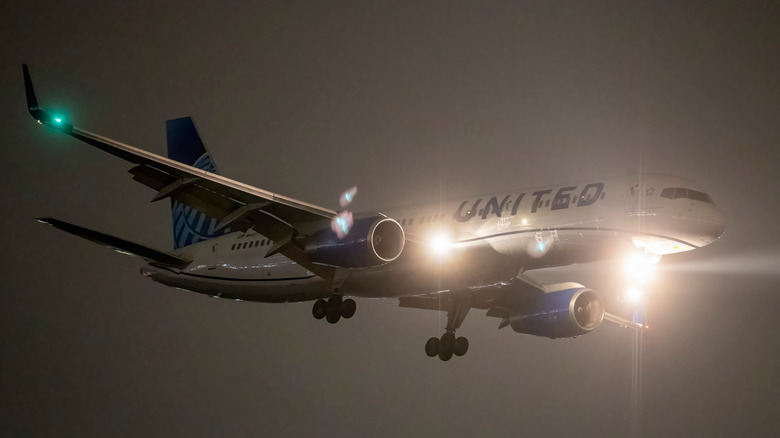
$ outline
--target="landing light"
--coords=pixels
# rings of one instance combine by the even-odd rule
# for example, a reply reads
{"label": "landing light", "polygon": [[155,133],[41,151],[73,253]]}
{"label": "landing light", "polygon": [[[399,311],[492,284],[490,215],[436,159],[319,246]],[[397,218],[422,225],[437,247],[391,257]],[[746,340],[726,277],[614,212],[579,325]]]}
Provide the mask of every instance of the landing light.
{"label": "landing light", "polygon": [[632,287],[627,290],[626,295],[627,300],[632,303],[637,303],[641,301],[642,297],[642,291],[637,288]]}
{"label": "landing light", "polygon": [[62,119],[60,118],[56,118],[54,119],[57,123],[61,123],[62,121]]}
{"label": "landing light", "polygon": [[654,265],[658,262],[659,258],[658,256],[652,254],[634,253],[628,257],[624,265],[626,273],[632,281],[643,283],[645,283],[652,278],[654,271]]}
{"label": "landing light", "polygon": [[452,246],[450,239],[444,234],[437,234],[429,241],[429,245],[433,253],[438,256],[442,256],[446,255]]}

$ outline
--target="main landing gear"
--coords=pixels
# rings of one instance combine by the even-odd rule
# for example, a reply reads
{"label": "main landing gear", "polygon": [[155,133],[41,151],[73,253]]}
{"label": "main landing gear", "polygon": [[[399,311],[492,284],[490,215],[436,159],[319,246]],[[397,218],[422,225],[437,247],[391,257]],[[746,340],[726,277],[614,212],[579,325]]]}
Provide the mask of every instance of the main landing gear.
{"label": "main landing gear", "polygon": [[469,343],[466,337],[456,337],[455,333],[456,329],[460,327],[470,308],[470,303],[467,295],[465,298],[452,298],[451,305],[447,318],[446,332],[439,338],[433,337],[428,340],[425,345],[425,352],[430,357],[438,356],[440,360],[447,361],[451,359],[453,355],[462,356],[468,351]]}
{"label": "main landing gear", "polygon": [[448,361],[453,355],[460,356],[465,355],[468,350],[469,344],[467,338],[463,337],[455,337],[455,332],[446,332],[441,338],[431,337],[426,343],[425,348],[426,354],[430,357],[438,356],[442,361]]}
{"label": "main landing gear", "polygon": [[323,299],[318,299],[314,304],[312,310],[313,316],[317,319],[325,318],[329,323],[334,324],[339,321],[342,317],[347,319],[352,317],[355,313],[356,309],[356,304],[354,300],[350,299],[343,300],[343,297],[338,295],[332,295],[327,301]]}

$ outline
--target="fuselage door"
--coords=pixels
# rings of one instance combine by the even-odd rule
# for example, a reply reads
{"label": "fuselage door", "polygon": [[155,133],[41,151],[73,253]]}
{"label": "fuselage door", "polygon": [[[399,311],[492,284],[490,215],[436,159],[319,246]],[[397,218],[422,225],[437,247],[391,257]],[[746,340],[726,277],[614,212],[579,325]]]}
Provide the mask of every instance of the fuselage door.
{"label": "fuselage door", "polygon": [[640,192],[641,192],[639,183],[635,183],[629,187],[625,194],[624,206],[624,210],[627,215],[637,215],[641,210],[641,199]]}
{"label": "fuselage door", "polygon": [[217,250],[218,244],[219,243],[215,243],[211,246],[211,250],[208,252],[207,259],[207,268],[210,270],[216,269]]}

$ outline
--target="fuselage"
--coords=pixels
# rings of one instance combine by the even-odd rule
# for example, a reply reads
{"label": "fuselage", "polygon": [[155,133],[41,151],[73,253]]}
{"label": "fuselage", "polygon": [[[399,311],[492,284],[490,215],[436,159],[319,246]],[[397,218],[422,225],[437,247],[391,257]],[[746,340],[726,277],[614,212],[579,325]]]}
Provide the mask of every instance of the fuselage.
{"label": "fuselage", "polygon": [[[712,243],[724,233],[724,217],[707,195],[688,180],[670,175],[644,175],[597,179],[585,182],[518,190],[437,203],[384,209],[379,212],[398,221],[403,228],[408,243],[401,256],[394,261],[375,268],[343,270],[339,290],[343,295],[365,297],[396,297],[427,294],[442,291],[486,287],[510,279],[522,271],[596,261],[623,256],[638,249],[659,256],[692,250]],[[178,254],[194,261],[182,271],[150,265],[141,270],[143,274],[170,286],[221,297],[252,301],[276,302],[301,301],[327,297],[333,294],[333,286],[311,272],[281,255],[266,256],[273,243],[255,231],[233,233],[182,248]]]}

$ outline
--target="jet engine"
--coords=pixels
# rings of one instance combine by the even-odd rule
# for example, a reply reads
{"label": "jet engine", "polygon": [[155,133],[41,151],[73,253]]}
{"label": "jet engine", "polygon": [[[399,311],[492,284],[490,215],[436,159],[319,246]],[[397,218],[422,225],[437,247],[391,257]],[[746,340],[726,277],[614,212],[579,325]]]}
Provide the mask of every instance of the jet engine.
{"label": "jet engine", "polygon": [[392,261],[399,257],[404,248],[405,236],[401,225],[393,219],[382,216],[372,216],[353,220],[353,224],[348,233],[341,238],[330,228],[319,231],[305,240],[304,249],[312,262],[333,266],[348,268],[366,268],[378,266]]}
{"label": "jet engine", "polygon": [[575,288],[540,294],[510,311],[510,325],[515,332],[552,338],[571,337],[587,333],[599,326],[604,317],[605,309],[602,300],[595,291],[584,288]]}

